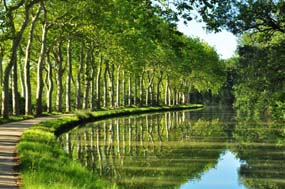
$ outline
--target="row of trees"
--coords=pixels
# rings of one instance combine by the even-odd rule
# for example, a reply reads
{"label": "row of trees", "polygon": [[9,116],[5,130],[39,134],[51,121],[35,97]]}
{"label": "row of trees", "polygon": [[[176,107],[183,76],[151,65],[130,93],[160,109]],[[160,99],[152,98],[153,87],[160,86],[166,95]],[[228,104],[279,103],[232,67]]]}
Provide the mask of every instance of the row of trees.
{"label": "row of trees", "polygon": [[63,1],[25,0],[1,1],[0,22],[1,26],[0,37],[0,79],[2,94],[2,111],[3,117],[8,117],[10,113],[17,115],[21,113],[30,114],[35,113],[39,115],[44,111],[52,112],[53,110],[70,112],[76,109],[94,109],[108,106],[115,107],[130,105],[151,105],[188,103],[190,90],[218,92],[224,80],[224,67],[214,49],[202,41],[185,36],[177,30],[170,13],[159,4],[155,4],[150,1],[99,1],[83,0],[79,2],[74,0]]}
{"label": "row of trees", "polygon": [[284,76],[285,70],[284,63],[285,59],[284,55],[285,51],[285,35],[281,33],[275,33],[270,39],[263,33],[256,34],[247,34],[242,37],[240,46],[238,50],[239,58],[234,59],[235,65],[234,69],[238,77],[235,81],[234,89],[235,101],[235,105],[239,110],[240,116],[245,116],[251,118],[258,118],[260,115],[265,113],[273,115],[277,119],[285,119],[285,75]]}

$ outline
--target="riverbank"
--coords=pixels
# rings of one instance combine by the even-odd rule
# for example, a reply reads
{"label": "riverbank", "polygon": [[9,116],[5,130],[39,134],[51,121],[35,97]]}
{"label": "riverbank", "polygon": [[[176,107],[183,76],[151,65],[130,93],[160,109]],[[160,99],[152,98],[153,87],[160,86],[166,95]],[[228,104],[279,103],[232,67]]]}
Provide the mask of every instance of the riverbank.
{"label": "riverbank", "polygon": [[64,117],[54,120],[44,122],[32,127],[24,132],[20,142],[17,146],[17,150],[20,158],[20,171],[22,179],[23,188],[27,189],[44,189],[48,188],[57,189],[65,189],[70,188],[74,189],[105,188],[112,188],[107,181],[102,180],[95,174],[93,174],[84,167],[78,162],[72,160],[57,142],[57,136],[81,124],[85,123],[114,117],[138,114],[163,111],[190,109],[195,109],[202,108],[202,105],[185,105],[181,106],[169,106],[151,107],[131,108],[127,108],[108,110],[102,110],[90,113],[91,112],[77,112],[75,116]]}

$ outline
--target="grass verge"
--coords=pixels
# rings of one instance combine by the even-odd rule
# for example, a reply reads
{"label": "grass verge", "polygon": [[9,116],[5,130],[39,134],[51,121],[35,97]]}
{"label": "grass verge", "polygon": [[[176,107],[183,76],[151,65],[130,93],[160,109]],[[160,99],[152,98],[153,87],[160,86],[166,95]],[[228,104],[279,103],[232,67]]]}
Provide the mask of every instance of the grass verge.
{"label": "grass verge", "polygon": [[65,117],[44,122],[32,127],[24,132],[20,141],[17,146],[17,151],[20,158],[20,171],[23,183],[22,188],[27,189],[83,189],[106,188],[113,188],[107,181],[101,180],[98,176],[93,174],[90,172],[78,162],[72,160],[69,157],[57,142],[56,138],[61,134],[75,127],[76,126],[87,122],[100,120],[113,117],[123,116],[144,113],[163,111],[202,108],[202,105],[184,105],[182,106],[170,106],[130,108],[125,108],[109,110],[102,110],[90,113],[91,112],[77,112],[75,116]]}
{"label": "grass verge", "polygon": [[[12,122],[20,121],[30,119],[36,118],[38,116],[34,115],[21,115],[17,116],[13,115],[10,115],[8,119],[4,119],[3,117],[0,117],[0,125],[3,124],[9,123]],[[54,115],[58,115],[60,114],[59,112],[55,112],[49,113],[45,112],[41,115],[44,116]]]}

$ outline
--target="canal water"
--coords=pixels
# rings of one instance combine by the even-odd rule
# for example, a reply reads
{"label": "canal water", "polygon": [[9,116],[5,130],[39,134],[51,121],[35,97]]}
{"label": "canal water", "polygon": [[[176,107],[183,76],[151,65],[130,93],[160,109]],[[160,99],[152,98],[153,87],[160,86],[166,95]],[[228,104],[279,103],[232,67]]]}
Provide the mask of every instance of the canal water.
{"label": "canal water", "polygon": [[80,162],[92,172],[113,183],[114,188],[123,189],[127,188],[146,189],[172,189],[176,188],[185,189],[285,189],[285,129],[283,124],[273,122],[269,120],[255,121],[238,121],[233,111],[226,109],[207,108],[199,111],[181,111],[150,114],[112,119],[94,123],[89,123],[79,127],[63,135],[59,139],[62,146],[73,159]]}

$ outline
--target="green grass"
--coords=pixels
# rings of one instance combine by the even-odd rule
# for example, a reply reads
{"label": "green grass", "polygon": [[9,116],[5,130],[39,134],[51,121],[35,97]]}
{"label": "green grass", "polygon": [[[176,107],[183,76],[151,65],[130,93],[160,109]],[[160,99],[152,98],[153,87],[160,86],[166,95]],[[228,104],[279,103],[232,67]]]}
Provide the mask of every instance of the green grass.
{"label": "green grass", "polygon": [[20,121],[24,120],[29,119],[35,118],[35,116],[31,115],[23,115],[19,116],[9,116],[9,117],[8,119],[0,118],[0,124],[3,124],[11,122]]}
{"label": "green grass", "polygon": [[[34,115],[20,115],[18,116],[10,115],[8,119],[4,119],[3,117],[0,117],[0,124],[3,124],[13,122],[25,120],[30,119],[32,119],[38,116]],[[57,115],[61,114],[59,112],[55,112],[49,113],[44,112],[41,116]]]}
{"label": "green grass", "polygon": [[112,188],[111,184],[101,179],[96,175],[94,175],[90,172],[78,162],[70,159],[66,152],[61,148],[56,139],[57,136],[71,129],[80,124],[92,121],[100,120],[113,117],[144,113],[181,109],[201,108],[201,105],[185,105],[183,106],[171,106],[149,107],[142,107],[140,108],[136,107],[107,110],[101,110],[94,112],[76,112],[75,116],[64,117],[43,122],[29,129],[24,132],[20,141],[17,146],[17,151],[21,161],[19,169],[21,174],[24,189],[83,189],[106,188]]}

